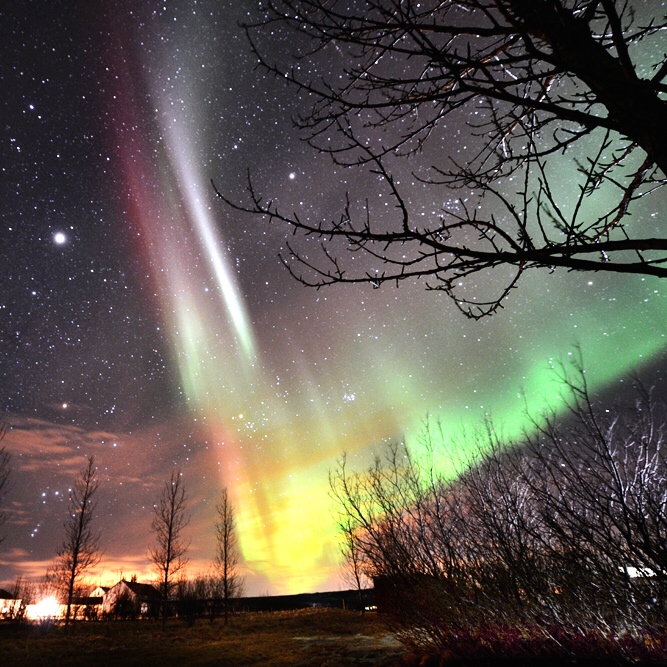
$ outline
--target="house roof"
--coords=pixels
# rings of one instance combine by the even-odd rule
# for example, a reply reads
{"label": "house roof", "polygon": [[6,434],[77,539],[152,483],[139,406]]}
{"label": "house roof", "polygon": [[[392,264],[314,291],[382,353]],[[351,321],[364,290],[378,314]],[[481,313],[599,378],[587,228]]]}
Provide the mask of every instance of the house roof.
{"label": "house roof", "polygon": [[0,599],[14,599],[14,595],[7,591],[3,589],[0,589]]}
{"label": "house roof", "polygon": [[123,580],[121,583],[124,583],[133,593],[139,597],[150,598],[155,598],[159,597],[159,593],[153,585],[149,584]]}
{"label": "house roof", "polygon": [[101,592],[104,594],[110,590],[110,586],[102,586],[98,585],[91,588],[88,595],[93,597],[93,593],[97,592]]}

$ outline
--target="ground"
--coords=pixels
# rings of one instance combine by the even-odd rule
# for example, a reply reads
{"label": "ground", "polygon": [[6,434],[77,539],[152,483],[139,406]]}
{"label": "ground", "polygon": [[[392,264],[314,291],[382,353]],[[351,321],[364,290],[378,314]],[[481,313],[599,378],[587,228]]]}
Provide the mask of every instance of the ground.
{"label": "ground", "polygon": [[163,633],[160,623],[149,621],[130,622],[124,621],[77,623],[72,634],[66,635],[63,628],[42,628],[35,626],[0,625],[0,663],[3,667],[72,666],[91,665],[95,667],[185,665],[196,667],[215,665],[219,667],[247,667],[257,665],[269,667],[393,667],[406,664],[404,650],[373,613],[362,615],[341,610],[312,609],[295,612],[247,613],[235,615],[226,627],[220,619],[211,624],[206,620],[198,620],[192,628],[174,618]]}

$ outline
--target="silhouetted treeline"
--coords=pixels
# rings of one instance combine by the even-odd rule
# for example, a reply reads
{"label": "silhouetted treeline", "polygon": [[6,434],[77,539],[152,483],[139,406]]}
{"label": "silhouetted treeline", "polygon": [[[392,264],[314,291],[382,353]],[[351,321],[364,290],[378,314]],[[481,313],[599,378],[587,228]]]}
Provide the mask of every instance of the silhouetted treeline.
{"label": "silhouetted treeline", "polygon": [[406,642],[430,653],[476,659],[546,656],[573,658],[605,657],[610,660],[665,658],[665,631],[667,624],[667,471],[664,412],[650,392],[637,385],[634,404],[613,408],[593,403],[584,372],[580,365],[572,371],[560,369],[567,414],[558,420],[553,413],[534,420],[529,435],[506,447],[491,423],[456,443],[446,443],[441,430],[433,423],[426,425],[423,441],[425,454],[417,459],[402,445],[392,446],[363,473],[349,472],[344,458],[332,478],[332,492],[339,505],[343,525],[352,526],[361,571],[375,580],[379,608],[389,612],[395,627]]}

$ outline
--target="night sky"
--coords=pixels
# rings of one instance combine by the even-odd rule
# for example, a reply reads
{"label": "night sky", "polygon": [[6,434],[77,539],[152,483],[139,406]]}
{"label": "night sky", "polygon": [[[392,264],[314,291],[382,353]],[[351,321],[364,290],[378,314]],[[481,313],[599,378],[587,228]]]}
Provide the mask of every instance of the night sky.
{"label": "night sky", "polygon": [[[41,578],[61,541],[68,488],[89,455],[95,455],[101,482],[96,520],[105,554],[93,580],[113,584],[120,576],[152,579],[149,558],[151,507],[174,466],[181,469],[189,498],[190,575],[208,571],[214,555],[214,509],[221,487],[227,485],[235,504],[248,594],[301,592],[341,588],[335,525],[328,490],[328,472],[345,451],[353,467],[362,467],[392,439],[414,441],[428,413],[454,435],[491,415],[509,437],[523,428],[525,404],[535,410],[558,394],[549,366],[581,347],[592,387],[612,396],[632,369],[652,378],[664,365],[667,306],[664,284],[653,278],[536,271],[527,277],[496,316],[469,322],[446,298],[417,283],[395,287],[337,286],[316,292],[296,283],[278,261],[290,231],[228,210],[214,195],[210,180],[226,193],[242,200],[249,169],[261,192],[287,210],[336,217],[347,190],[383,211],[382,193],[373,177],[336,168],[301,141],[291,119],[308,101],[258,68],[238,24],[256,2],[210,0],[20,1],[0,10],[2,49],[1,89],[0,406],[11,429],[4,441],[14,460],[7,504],[12,513],[0,549],[0,585],[9,586],[17,574]],[[426,215],[442,203],[443,194],[408,180],[418,162],[401,167],[412,206]],[[660,193],[635,212],[649,227],[663,225],[667,202]],[[433,150],[462,151],[459,121]],[[565,164],[561,188],[569,187]]]}

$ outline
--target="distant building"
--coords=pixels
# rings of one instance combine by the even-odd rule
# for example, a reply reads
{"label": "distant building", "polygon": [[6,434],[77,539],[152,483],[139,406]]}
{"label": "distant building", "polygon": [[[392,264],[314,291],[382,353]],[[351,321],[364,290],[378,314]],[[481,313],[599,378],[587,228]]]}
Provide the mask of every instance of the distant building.
{"label": "distant building", "polygon": [[102,586],[96,586],[84,596],[78,596],[73,599],[73,612],[77,619],[92,620],[96,620],[102,618],[104,597],[111,588]]}
{"label": "distant building", "polygon": [[160,595],[157,589],[150,584],[122,580],[106,591],[103,600],[103,613],[107,616],[117,616],[125,618],[131,617],[156,615],[158,611],[160,602]]}
{"label": "distant building", "polygon": [[15,618],[24,611],[23,601],[14,597],[11,593],[3,589],[0,589],[0,618]]}
{"label": "distant building", "polygon": [[107,593],[111,588],[108,586],[97,586],[91,590],[88,594],[88,598],[99,598],[101,603]]}
{"label": "distant building", "polygon": [[375,591],[371,589],[353,590],[309,593],[289,595],[249,597],[243,597],[235,601],[238,610],[257,612],[285,611],[309,608],[339,608],[360,611],[364,609],[368,610],[375,609]]}

